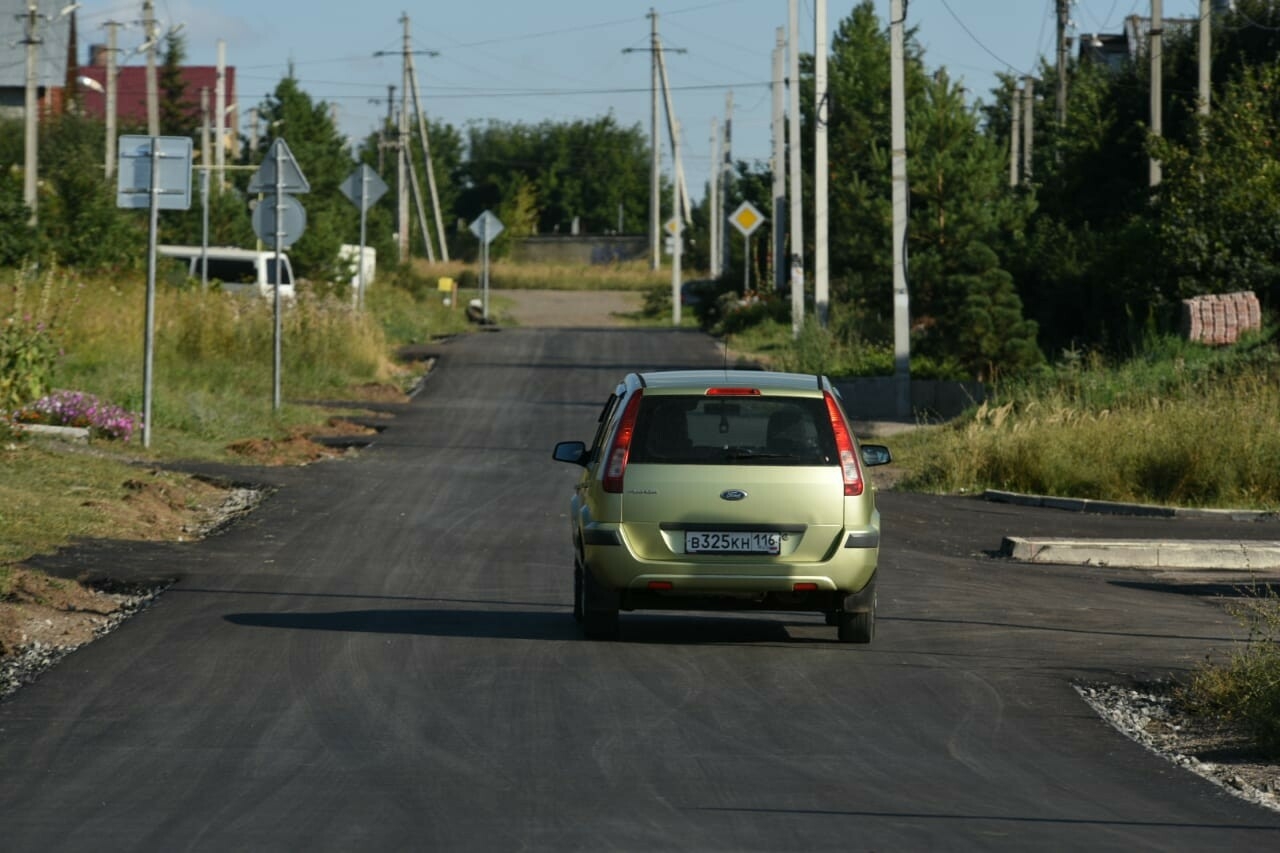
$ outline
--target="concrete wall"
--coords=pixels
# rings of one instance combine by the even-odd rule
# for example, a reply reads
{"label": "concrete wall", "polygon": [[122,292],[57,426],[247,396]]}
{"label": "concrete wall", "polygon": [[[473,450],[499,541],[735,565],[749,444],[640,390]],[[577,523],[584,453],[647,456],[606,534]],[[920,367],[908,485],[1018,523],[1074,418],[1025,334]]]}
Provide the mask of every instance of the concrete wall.
{"label": "concrete wall", "polygon": [[644,258],[648,256],[649,244],[646,235],[541,235],[523,238],[514,242],[512,248],[512,259],[518,261],[575,264],[607,264]]}
{"label": "concrete wall", "polygon": [[[910,380],[911,414],[905,417],[910,421],[951,419],[983,401],[987,394],[982,383],[927,380]],[[840,392],[846,412],[856,420],[900,420],[904,417],[897,412],[897,381],[892,377],[859,377],[844,379],[831,379]]]}

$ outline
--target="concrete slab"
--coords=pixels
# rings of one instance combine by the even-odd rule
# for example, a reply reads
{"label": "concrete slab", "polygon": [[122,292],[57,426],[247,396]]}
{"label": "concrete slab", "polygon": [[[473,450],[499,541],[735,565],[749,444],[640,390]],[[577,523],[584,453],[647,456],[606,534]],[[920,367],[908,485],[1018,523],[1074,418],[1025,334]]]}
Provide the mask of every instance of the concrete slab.
{"label": "concrete slab", "polygon": [[1280,572],[1280,541],[1257,540],[1206,540],[1200,541],[1072,539],[1064,538],[1041,538],[1009,536],[1002,543],[1002,553],[1011,559],[1031,563],[1149,569],[1193,569],[1205,571],[1242,572]]}

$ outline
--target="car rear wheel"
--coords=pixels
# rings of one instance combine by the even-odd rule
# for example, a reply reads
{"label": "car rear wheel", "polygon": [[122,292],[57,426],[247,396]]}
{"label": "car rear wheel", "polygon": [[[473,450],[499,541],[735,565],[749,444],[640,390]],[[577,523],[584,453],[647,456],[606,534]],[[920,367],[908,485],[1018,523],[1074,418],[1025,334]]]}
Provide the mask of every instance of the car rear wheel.
{"label": "car rear wheel", "polygon": [[877,600],[873,579],[861,592],[847,597],[845,603],[846,608],[836,612],[837,635],[840,642],[866,644],[872,642],[874,637],[876,604]]}
{"label": "car rear wheel", "polygon": [[617,638],[619,630],[619,598],[616,591],[606,588],[598,582],[590,570],[584,567],[581,571],[582,582],[581,609],[582,613],[581,628],[587,638],[601,640],[612,640]]}
{"label": "car rear wheel", "polygon": [[874,636],[874,612],[856,613],[841,612],[838,617],[838,638],[840,642],[866,644],[871,642]]}

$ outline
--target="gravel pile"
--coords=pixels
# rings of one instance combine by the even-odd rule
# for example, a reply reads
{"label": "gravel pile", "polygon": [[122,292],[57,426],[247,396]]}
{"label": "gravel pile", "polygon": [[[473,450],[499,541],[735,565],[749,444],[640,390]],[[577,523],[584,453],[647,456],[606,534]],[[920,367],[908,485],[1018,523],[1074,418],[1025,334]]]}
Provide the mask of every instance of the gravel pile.
{"label": "gravel pile", "polygon": [[186,528],[186,532],[199,540],[219,532],[241,517],[253,511],[271,492],[265,488],[232,487],[227,492],[218,508],[199,523]]}
{"label": "gravel pile", "polygon": [[1097,713],[1122,733],[1173,763],[1215,783],[1233,795],[1274,810],[1280,810],[1280,766],[1258,753],[1249,743],[1248,737],[1237,729],[1190,715],[1181,706],[1171,684],[1152,685],[1139,689],[1110,685],[1077,685],[1076,690]]}

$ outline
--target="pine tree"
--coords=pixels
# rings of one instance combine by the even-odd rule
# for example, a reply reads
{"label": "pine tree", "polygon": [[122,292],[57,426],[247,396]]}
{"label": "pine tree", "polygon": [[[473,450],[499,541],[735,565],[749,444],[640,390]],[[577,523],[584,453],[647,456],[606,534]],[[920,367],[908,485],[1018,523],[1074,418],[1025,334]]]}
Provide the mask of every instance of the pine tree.
{"label": "pine tree", "polygon": [[201,120],[199,103],[190,97],[184,73],[184,64],[186,60],[186,45],[184,37],[178,32],[171,30],[165,35],[165,51],[162,64],[158,71],[160,133],[167,136],[189,136],[195,138],[199,131]]}

